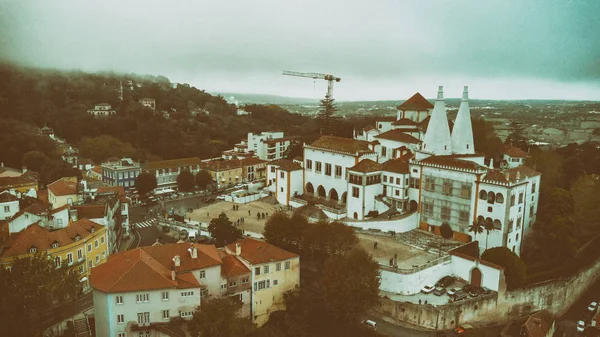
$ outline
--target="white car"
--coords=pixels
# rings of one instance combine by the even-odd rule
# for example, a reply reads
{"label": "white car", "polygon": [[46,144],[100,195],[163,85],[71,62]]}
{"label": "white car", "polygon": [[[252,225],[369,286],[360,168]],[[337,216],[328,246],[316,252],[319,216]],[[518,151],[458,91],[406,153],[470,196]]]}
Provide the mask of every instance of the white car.
{"label": "white car", "polygon": [[585,322],[583,320],[579,320],[577,324],[577,331],[579,332],[583,332],[585,329]]}
{"label": "white car", "polygon": [[458,288],[448,288],[450,289],[446,289],[448,290],[446,291],[449,296],[452,296],[457,293],[460,289]]}
{"label": "white car", "polygon": [[225,196],[224,195],[220,195],[215,198],[218,200],[225,200]]}
{"label": "white car", "polygon": [[421,290],[421,292],[427,294],[431,293],[435,290],[435,286],[433,285],[428,285],[424,286]]}
{"label": "white car", "polygon": [[598,303],[596,302],[591,302],[589,306],[588,307],[588,311],[592,312],[596,311],[597,307],[598,307]]}

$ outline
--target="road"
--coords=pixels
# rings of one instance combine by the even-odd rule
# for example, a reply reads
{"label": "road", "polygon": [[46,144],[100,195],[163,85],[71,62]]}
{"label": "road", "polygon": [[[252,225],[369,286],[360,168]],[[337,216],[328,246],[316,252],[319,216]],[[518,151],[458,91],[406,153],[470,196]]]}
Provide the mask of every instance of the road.
{"label": "road", "polygon": [[426,337],[433,336],[436,334],[434,332],[414,330],[409,328],[396,325],[382,320],[372,315],[365,315],[362,319],[368,319],[377,322],[377,332],[384,335],[392,337]]}
{"label": "road", "polygon": [[555,336],[565,337],[576,336],[582,336],[576,332],[576,324],[578,320],[587,320],[590,316],[587,308],[590,303],[594,301],[598,302],[600,299],[600,279],[592,285],[578,300],[556,323],[556,329]]}

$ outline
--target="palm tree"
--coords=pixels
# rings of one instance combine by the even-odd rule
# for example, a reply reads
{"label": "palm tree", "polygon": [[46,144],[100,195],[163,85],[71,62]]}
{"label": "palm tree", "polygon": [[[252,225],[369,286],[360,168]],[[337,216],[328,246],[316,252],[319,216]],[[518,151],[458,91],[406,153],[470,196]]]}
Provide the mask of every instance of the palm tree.
{"label": "palm tree", "polygon": [[490,221],[486,221],[485,226],[484,224],[483,228],[486,232],[486,251],[488,248],[488,240],[490,232],[495,230],[495,228],[492,222]]}
{"label": "palm tree", "polygon": [[469,232],[473,232],[474,234],[474,241],[478,240],[477,239],[477,234],[479,234],[483,233],[484,229],[483,225],[477,221],[475,221],[469,226],[468,230]]}

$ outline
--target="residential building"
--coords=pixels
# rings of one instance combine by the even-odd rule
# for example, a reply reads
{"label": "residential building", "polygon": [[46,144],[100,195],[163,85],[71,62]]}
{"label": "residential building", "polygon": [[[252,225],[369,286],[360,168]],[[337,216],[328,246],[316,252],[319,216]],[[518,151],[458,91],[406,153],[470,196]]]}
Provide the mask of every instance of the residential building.
{"label": "residential building", "polygon": [[280,160],[269,162],[268,167],[268,179],[267,184],[271,192],[275,192],[275,195],[278,202],[283,205],[290,205],[291,198],[303,193],[303,171],[300,164],[290,160],[284,159],[280,159]]}
{"label": "residential building", "polygon": [[260,327],[268,321],[270,313],[280,310],[285,310],[285,305],[283,297],[285,292],[300,287],[300,260],[298,255],[293,253],[288,252],[280,248],[252,238],[245,238],[226,246],[226,252],[237,257],[248,269],[252,271],[250,281],[252,285],[251,302],[251,316],[253,321]]}
{"label": "residential building", "polygon": [[249,182],[266,179],[266,173],[267,161],[256,158],[247,158],[239,161],[242,167],[242,173],[243,181]]}
{"label": "residential building", "polygon": [[59,208],[67,204],[71,205],[72,204],[78,201],[78,186],[77,177],[64,177],[48,185],[48,200],[51,209],[55,208]]}
{"label": "residential building", "polygon": [[58,268],[66,263],[69,267],[77,273],[84,288],[88,286],[88,281],[91,269],[105,262],[109,254],[105,227],[88,219],[81,219],[64,228],[55,231],[51,231],[37,224],[33,224],[22,231],[13,235],[1,246],[0,265],[4,268],[11,268],[14,259],[21,258],[37,253],[41,253],[53,259]]}
{"label": "residential building", "polygon": [[298,137],[284,137],[284,132],[274,131],[269,132],[253,133],[248,133],[247,142],[247,147],[248,151],[253,151],[257,157],[263,160],[277,160],[282,158],[290,146],[293,140]]}
{"label": "residential building", "polygon": [[149,162],[144,164],[142,168],[143,172],[147,172],[156,176],[157,182],[157,190],[171,189],[177,186],[177,178],[180,172],[186,170],[195,175],[200,169],[202,162],[199,157],[193,157],[189,158],[185,158],[169,160]]}
{"label": "residential building", "polygon": [[5,192],[0,192],[0,220],[5,220],[9,219],[15,215],[19,210],[19,198],[12,194],[7,191],[3,191]]}
{"label": "residential building", "polygon": [[96,104],[94,108],[87,111],[88,113],[89,114],[97,118],[101,117],[105,117],[112,116],[116,115],[116,111],[112,109],[111,105],[107,103],[98,103],[100,104]]}
{"label": "residential building", "polygon": [[17,204],[17,212],[10,217],[4,220],[0,220],[0,233],[2,237],[1,241],[4,242],[12,235],[21,231],[27,228],[32,224],[37,223],[42,226],[46,226],[48,222],[48,212],[47,207],[40,202],[36,200],[33,202],[28,199],[21,199]]}
{"label": "residential building", "polygon": [[529,153],[526,152],[516,147],[512,146],[506,146],[503,152],[502,162],[500,163],[501,167],[506,168],[512,168],[523,165],[526,159],[530,157]]}
{"label": "residential building", "polygon": [[44,127],[40,128],[40,135],[51,137],[51,138],[54,137],[54,133],[52,128],[48,127],[45,123]]}
{"label": "residential building", "polygon": [[[465,88],[457,116],[453,124],[448,120],[441,86],[434,106],[418,94],[399,106],[398,119],[379,118],[375,126],[355,134],[355,139],[327,136],[322,136],[311,144],[304,144],[303,193],[321,199],[324,207],[333,205],[344,209],[346,217],[353,220],[352,226],[360,226],[360,221],[377,218],[383,214],[407,214],[395,227],[400,228],[418,228],[438,234],[442,223],[447,222],[454,231],[454,239],[465,242],[473,240],[468,228],[474,222],[491,225],[495,229],[485,234],[487,240],[479,240],[480,248],[504,246],[519,254],[524,236],[530,233],[536,217],[541,173],[522,165],[523,153],[511,149],[508,158],[512,166],[502,165],[501,170],[484,164],[484,154],[474,152],[474,147],[467,88]],[[339,220],[339,212],[327,216]],[[272,183],[271,171],[267,180]],[[278,199],[284,205],[286,198]]]}
{"label": "residential building", "polygon": [[59,154],[63,160],[71,165],[75,168],[79,168],[79,151],[75,148],[67,144],[62,144],[58,146],[57,150]]}
{"label": "residential building", "polygon": [[139,100],[139,103],[145,107],[155,110],[156,108],[156,106],[155,99],[151,98],[143,98]]}
{"label": "residential building", "polygon": [[212,161],[202,162],[201,164],[201,168],[209,172],[216,183],[218,188],[227,186],[231,186],[245,181],[243,173],[242,162],[239,160],[210,160]]}
{"label": "residential building", "polygon": [[94,165],[93,161],[90,159],[88,159],[82,158],[78,160],[78,164],[77,168],[81,171],[84,172],[90,170]]}
{"label": "residential building", "polygon": [[37,172],[29,170],[24,166],[20,169],[5,167],[3,163],[0,163],[0,192],[5,191],[11,191],[14,195],[20,196],[23,194],[33,197],[37,197],[38,185],[38,180],[39,176]]}
{"label": "residential building", "polygon": [[239,143],[234,145],[234,148],[231,150],[223,151],[222,158],[226,160],[236,160],[234,159],[240,160],[248,158],[254,158],[256,153],[248,148],[248,144],[246,140],[243,140]]}
{"label": "residential building", "polygon": [[127,190],[134,188],[136,179],[141,172],[141,165],[130,158],[124,158],[117,161],[107,162],[101,164],[101,176],[103,182],[111,186],[120,186]]}
{"label": "residential building", "polygon": [[103,176],[102,173],[102,167],[98,165],[96,165],[91,168],[91,169],[86,171],[86,177],[99,181],[102,181]]}
{"label": "residential building", "polygon": [[541,310],[529,316],[525,322],[521,327],[520,336],[523,337],[550,337],[554,336],[555,330],[555,321],[551,313],[546,310]]}

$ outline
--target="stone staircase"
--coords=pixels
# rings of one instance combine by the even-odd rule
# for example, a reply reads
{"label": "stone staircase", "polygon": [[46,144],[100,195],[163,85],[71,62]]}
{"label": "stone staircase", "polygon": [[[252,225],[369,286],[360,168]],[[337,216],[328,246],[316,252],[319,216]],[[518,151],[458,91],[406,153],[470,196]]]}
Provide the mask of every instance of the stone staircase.
{"label": "stone staircase", "polygon": [[395,238],[406,243],[413,246],[419,247],[423,249],[436,251],[440,248],[446,252],[457,247],[464,245],[464,243],[451,240],[440,239],[440,236],[418,229],[415,229],[410,231],[402,233],[398,233]]}
{"label": "stone staircase", "polygon": [[75,333],[76,337],[89,337],[92,335],[91,334],[87,319],[83,318],[79,318],[81,319],[75,319],[74,322]]}

